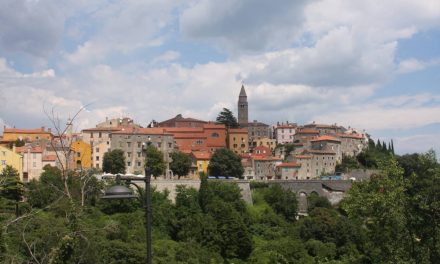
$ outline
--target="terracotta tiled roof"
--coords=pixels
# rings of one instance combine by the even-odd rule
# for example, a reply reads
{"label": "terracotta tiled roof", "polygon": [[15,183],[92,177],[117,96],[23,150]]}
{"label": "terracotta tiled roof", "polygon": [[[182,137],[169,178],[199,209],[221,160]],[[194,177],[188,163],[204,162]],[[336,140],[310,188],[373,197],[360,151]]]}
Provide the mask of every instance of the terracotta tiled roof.
{"label": "terracotta tiled roof", "polygon": [[26,146],[22,146],[24,147],[16,147],[16,153],[27,153],[29,149],[30,151],[30,153],[42,153],[42,148],[38,146],[36,147],[30,147],[30,148]]}
{"label": "terracotta tiled roof", "polygon": [[209,152],[200,151],[196,151],[191,153],[194,158],[198,160],[207,160],[211,159],[212,154]]}
{"label": "terracotta tiled roof", "polygon": [[271,156],[272,154],[272,152],[270,148],[265,146],[258,146],[253,149],[253,153],[256,155],[260,155]]}
{"label": "terracotta tiled roof", "polygon": [[161,125],[165,123],[174,122],[195,122],[208,123],[205,121],[192,118],[184,118],[182,115],[178,114],[178,115],[170,119],[163,121],[159,122],[159,125]]}
{"label": "terracotta tiled roof", "polygon": [[296,131],[296,134],[319,134],[319,131],[314,129],[303,129]]}
{"label": "terracotta tiled roof", "polygon": [[339,142],[341,141],[337,138],[332,136],[326,135],[322,135],[324,136],[321,136],[315,139],[311,140],[312,142],[315,141],[335,141]]}
{"label": "terracotta tiled roof", "polygon": [[56,155],[47,155],[42,157],[42,161],[56,161],[57,158]]}
{"label": "terracotta tiled roof", "polygon": [[47,134],[51,134],[51,132],[47,131],[44,130],[44,128],[30,129],[24,129],[8,128],[4,128],[4,133],[18,133],[35,134],[39,134],[43,133]]}
{"label": "terracotta tiled roof", "polygon": [[276,166],[279,167],[301,167],[301,164],[292,162],[293,163],[282,163]]}

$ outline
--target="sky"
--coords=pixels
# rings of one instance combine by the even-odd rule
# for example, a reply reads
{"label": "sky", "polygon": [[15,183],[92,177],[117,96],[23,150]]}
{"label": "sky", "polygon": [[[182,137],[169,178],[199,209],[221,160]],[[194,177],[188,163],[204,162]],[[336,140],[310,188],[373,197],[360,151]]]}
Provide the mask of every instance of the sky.
{"label": "sky", "polygon": [[375,139],[388,141],[393,139],[397,153],[424,152],[432,148],[440,154],[440,1],[436,0],[295,0],[189,0],[185,1],[153,0],[0,0],[0,133],[4,126],[26,128],[51,127],[50,117],[54,115],[63,123],[82,109],[74,121],[75,130],[92,127],[106,118],[129,116],[145,127],[152,119],[161,121],[179,115],[213,121],[224,106],[236,113],[239,88],[244,84],[248,95],[250,119],[272,124],[288,121],[303,124],[311,122],[334,124],[365,130]]}

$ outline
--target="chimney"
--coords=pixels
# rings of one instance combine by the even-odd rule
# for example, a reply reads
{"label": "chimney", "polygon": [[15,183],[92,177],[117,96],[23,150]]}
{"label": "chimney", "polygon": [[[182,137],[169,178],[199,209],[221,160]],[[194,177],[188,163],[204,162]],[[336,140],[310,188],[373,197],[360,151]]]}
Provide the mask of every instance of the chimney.
{"label": "chimney", "polygon": [[45,127],[43,125],[41,128],[42,133],[43,132],[45,131]]}

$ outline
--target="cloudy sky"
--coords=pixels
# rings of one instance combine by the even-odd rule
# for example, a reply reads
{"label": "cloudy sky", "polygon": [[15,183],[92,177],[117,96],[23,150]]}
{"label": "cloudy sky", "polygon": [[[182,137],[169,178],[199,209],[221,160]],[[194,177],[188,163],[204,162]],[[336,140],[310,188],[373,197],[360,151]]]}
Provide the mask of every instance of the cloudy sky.
{"label": "cloudy sky", "polygon": [[314,1],[298,0],[192,0],[184,1],[162,0],[70,0],[0,0],[0,133],[4,125],[22,128],[33,128],[51,125],[45,112],[53,111],[64,121],[82,107],[86,107],[75,121],[76,130],[92,126],[108,117],[130,116],[143,126],[153,119],[161,121],[179,114],[206,120],[214,119],[223,106],[236,112],[236,104],[241,84],[245,83],[250,107],[250,118],[271,124],[287,120],[301,124],[312,121],[338,124],[364,129],[375,138],[386,140],[393,138],[398,153],[427,151],[431,147],[440,153],[440,0],[318,0]]}

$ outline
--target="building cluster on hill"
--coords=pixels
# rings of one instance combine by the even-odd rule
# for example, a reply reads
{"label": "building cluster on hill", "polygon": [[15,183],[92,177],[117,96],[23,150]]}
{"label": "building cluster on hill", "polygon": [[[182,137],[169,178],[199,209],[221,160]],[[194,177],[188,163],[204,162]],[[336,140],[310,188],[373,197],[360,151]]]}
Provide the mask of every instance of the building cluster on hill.
{"label": "building cluster on hill", "polygon": [[278,122],[272,126],[255,120],[248,122],[248,102],[244,85],[239,92],[238,107],[238,129],[217,122],[200,120],[179,115],[161,122],[154,121],[144,128],[129,117],[108,119],[92,128],[83,129],[80,133],[72,133],[72,122],[68,120],[65,131],[54,133],[49,129],[28,129],[4,128],[3,135],[0,139],[0,170],[7,165],[11,165],[19,171],[21,179],[25,182],[39,177],[45,165],[58,166],[66,166],[71,169],[101,169],[105,152],[120,148],[125,154],[127,173],[139,174],[143,172],[145,156],[143,151],[145,144],[150,144],[161,150],[168,165],[164,178],[172,178],[173,174],[169,167],[171,152],[177,150],[190,155],[192,159],[192,166],[188,177],[197,177],[200,172],[207,172],[210,157],[218,149],[227,148],[241,156],[245,170],[244,175],[245,179],[259,179],[263,180],[280,179],[315,179],[325,175],[334,175],[335,166],[342,161],[343,156],[356,156],[367,146],[368,139],[365,133],[352,128],[347,128],[333,124],[320,124],[314,123],[302,125],[289,122]]}

